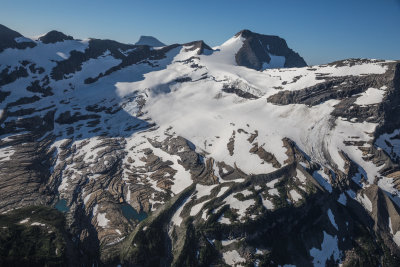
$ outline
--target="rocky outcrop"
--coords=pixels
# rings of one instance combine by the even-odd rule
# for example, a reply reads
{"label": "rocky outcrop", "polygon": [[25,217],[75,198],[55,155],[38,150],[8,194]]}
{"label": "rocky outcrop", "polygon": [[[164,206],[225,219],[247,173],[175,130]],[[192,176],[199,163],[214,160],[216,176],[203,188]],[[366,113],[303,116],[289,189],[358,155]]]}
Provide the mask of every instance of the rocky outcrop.
{"label": "rocky outcrop", "polygon": [[45,44],[50,44],[60,42],[62,42],[66,40],[73,40],[73,38],[72,36],[68,36],[61,32],[57,31],[51,31],[49,32],[43,36],[40,37],[39,40],[40,41]]}
{"label": "rocky outcrop", "polygon": [[383,112],[384,116],[377,129],[375,133],[375,137],[377,137],[381,134],[386,132],[387,133],[392,133],[396,129],[400,128],[400,121],[398,116],[396,116],[400,110],[400,62],[395,62],[397,63],[393,64],[391,69],[386,76],[393,78],[388,81],[388,93],[386,97],[385,101],[383,101]]}
{"label": "rocky outcrop", "polygon": [[[272,103],[281,105],[296,104],[305,104],[311,106],[318,105],[326,101],[333,99],[343,100],[343,103],[347,98],[351,98],[346,102],[351,103],[355,101],[356,96],[370,88],[380,88],[384,86],[388,88],[393,88],[394,72],[397,64],[388,64],[389,70],[381,75],[355,76],[333,77],[321,77],[324,81],[316,84],[316,85],[299,90],[291,91],[281,91],[269,97],[268,96],[268,101]],[[365,111],[356,114],[361,116]],[[333,66],[340,66],[338,63]]]}
{"label": "rocky outcrop", "polygon": [[186,48],[186,51],[191,51],[198,50],[197,53],[199,55],[205,54],[207,51],[209,52],[213,51],[213,49],[207,45],[204,41],[200,40],[201,41],[196,41],[184,44],[184,46],[190,46],[190,48]]}
{"label": "rocky outcrop", "polygon": [[252,32],[248,30],[242,30],[234,36],[241,36],[244,40],[243,45],[237,53],[235,57],[238,65],[258,70],[263,69],[263,63],[271,64],[271,56],[277,56],[284,57],[284,63],[281,67],[303,67],[307,65],[303,58],[297,53],[288,47],[285,40],[277,36],[264,35]]}
{"label": "rocky outcrop", "polygon": [[5,69],[4,68],[0,74],[0,79],[1,77],[0,84],[2,86],[13,82],[19,78],[28,76],[28,73],[26,68],[22,66],[19,67],[11,71],[10,70],[7,66]]}
{"label": "rocky outcrop", "polygon": [[71,54],[69,58],[65,60],[57,62],[57,66],[53,68],[51,73],[51,77],[56,80],[61,80],[67,75],[75,72],[81,70],[82,64],[84,62],[98,57],[102,55],[108,50],[114,57],[118,58],[122,58],[126,57],[120,52],[122,51],[134,48],[134,45],[127,45],[119,43],[115,41],[107,40],[91,39],[89,42],[89,46],[84,52],[80,52],[75,50],[71,51]]}
{"label": "rocky outcrop", "polygon": [[69,75],[79,71],[82,69],[82,64],[88,60],[97,58],[105,54],[106,52],[115,58],[121,60],[121,63],[105,71],[94,77],[88,77],[83,81],[87,84],[94,83],[99,79],[123,68],[140,62],[143,63],[147,62],[150,65],[152,65],[151,60],[156,60],[164,58],[166,53],[179,45],[168,46],[158,50],[154,50],[147,46],[137,46],[124,44],[109,40],[90,39],[89,46],[83,53],[75,50],[71,51],[71,54],[69,58],[65,60],[57,62],[57,66],[52,69],[51,77],[56,80],[60,80],[65,78]]}

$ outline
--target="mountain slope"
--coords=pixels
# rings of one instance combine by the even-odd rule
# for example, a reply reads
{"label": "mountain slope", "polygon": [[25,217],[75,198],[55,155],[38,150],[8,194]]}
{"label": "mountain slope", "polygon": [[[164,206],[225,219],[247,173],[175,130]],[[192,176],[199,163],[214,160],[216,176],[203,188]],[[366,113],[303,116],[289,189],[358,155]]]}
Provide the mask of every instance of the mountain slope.
{"label": "mountain slope", "polygon": [[[288,48],[284,39],[242,31],[220,46],[212,48],[200,41],[154,49],[148,46],[123,44],[109,40],[76,40],[58,32],[52,32],[25,48],[11,46],[0,52],[0,212],[33,205],[55,206],[65,213],[67,231],[76,238],[76,247],[83,252],[87,264],[100,262],[107,265],[176,266],[257,264],[261,266],[293,265],[302,266],[322,266],[326,264],[350,266],[397,266],[400,255],[399,170],[398,113],[400,65],[397,61],[351,59],[324,65],[307,67],[303,59]],[[279,68],[273,64],[274,57],[281,57]]]}

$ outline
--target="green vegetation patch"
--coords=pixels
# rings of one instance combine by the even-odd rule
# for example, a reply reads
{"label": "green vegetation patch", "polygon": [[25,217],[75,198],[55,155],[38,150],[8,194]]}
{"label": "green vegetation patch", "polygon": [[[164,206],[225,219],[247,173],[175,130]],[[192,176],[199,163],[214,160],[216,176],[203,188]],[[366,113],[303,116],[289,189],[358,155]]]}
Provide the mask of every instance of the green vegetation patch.
{"label": "green vegetation patch", "polygon": [[59,266],[65,264],[66,260],[65,252],[66,248],[66,244],[63,233],[64,229],[65,221],[63,214],[53,208],[45,207],[28,207],[11,211],[5,214],[0,214],[0,266]]}

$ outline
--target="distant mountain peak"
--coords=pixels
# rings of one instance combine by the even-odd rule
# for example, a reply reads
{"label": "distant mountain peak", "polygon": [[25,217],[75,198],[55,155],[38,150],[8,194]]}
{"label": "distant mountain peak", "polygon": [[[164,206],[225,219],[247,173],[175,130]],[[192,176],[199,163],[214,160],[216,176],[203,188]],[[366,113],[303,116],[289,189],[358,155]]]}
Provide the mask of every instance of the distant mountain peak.
{"label": "distant mountain peak", "polygon": [[152,36],[140,36],[139,41],[134,44],[137,45],[146,45],[154,47],[157,47],[166,46],[165,44],[160,41],[156,38]]}
{"label": "distant mountain peak", "polygon": [[71,36],[65,35],[64,33],[57,31],[54,30],[49,32],[43,36],[42,36],[38,39],[43,43],[47,44],[50,43],[54,43],[61,42],[67,40],[73,40],[73,37]]}

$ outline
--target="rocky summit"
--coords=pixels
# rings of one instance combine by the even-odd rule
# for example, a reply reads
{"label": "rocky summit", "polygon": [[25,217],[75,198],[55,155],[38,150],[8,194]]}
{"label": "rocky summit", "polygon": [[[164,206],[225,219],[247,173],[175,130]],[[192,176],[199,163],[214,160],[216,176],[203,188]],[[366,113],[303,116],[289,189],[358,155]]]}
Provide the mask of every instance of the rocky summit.
{"label": "rocky summit", "polygon": [[165,44],[160,41],[156,38],[151,36],[140,36],[139,40],[134,44],[137,45],[146,45],[154,47],[161,47],[166,46]]}
{"label": "rocky summit", "polygon": [[288,47],[284,39],[243,30],[218,47],[210,47],[202,41],[154,47],[150,44],[131,45],[109,40],[92,39],[78,40],[55,30],[38,39],[30,39],[0,24],[0,265],[133,266],[400,266],[400,61],[350,59],[309,67],[301,56]]}

